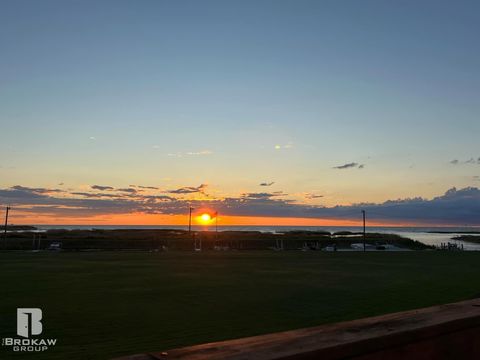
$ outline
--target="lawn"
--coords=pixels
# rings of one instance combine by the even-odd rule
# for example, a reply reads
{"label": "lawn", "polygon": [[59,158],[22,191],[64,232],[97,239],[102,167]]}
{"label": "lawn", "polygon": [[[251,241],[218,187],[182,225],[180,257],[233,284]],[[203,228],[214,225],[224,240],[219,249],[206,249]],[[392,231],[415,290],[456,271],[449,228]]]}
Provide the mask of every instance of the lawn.
{"label": "lawn", "polygon": [[193,344],[310,326],[456,301],[480,296],[480,253],[424,251],[408,252],[340,252],[334,253],[287,251],[283,252],[251,251],[234,251],[225,253],[203,252],[132,253],[122,252],[44,253],[13,252],[0,254],[0,276],[2,287],[0,302],[0,337],[16,337],[16,307],[38,307],[43,310],[44,338],[58,338],[58,345],[42,354],[15,355],[2,346],[0,358],[57,359],[106,359],[117,356],[147,351],[161,350]]}

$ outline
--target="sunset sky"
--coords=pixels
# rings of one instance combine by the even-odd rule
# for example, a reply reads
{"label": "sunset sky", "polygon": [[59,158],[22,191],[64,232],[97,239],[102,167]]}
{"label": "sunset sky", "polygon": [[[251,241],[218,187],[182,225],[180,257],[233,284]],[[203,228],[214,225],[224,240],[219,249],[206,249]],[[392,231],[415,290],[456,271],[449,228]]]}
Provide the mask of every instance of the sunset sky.
{"label": "sunset sky", "polygon": [[480,45],[480,3],[473,1],[178,1],[19,1],[0,2],[0,206],[12,206],[12,223],[57,224],[184,224],[190,203],[198,211],[219,211],[223,224],[348,225],[359,223],[361,209],[367,208],[373,223],[392,225],[480,225]]}

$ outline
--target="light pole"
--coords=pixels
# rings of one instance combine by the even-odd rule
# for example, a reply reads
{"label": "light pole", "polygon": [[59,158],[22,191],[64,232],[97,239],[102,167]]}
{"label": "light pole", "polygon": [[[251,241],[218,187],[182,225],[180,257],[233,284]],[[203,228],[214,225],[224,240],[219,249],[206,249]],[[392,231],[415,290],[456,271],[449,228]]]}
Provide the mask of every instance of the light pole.
{"label": "light pole", "polygon": [[218,240],[218,211],[216,211],[214,215],[215,215],[215,241],[217,244]]}
{"label": "light pole", "polygon": [[192,215],[192,211],[194,210],[190,205],[189,210],[189,222],[188,229],[190,235],[191,233],[191,225]]}
{"label": "light pole", "polygon": [[362,210],[363,218],[363,250],[365,253],[366,249],[366,214],[365,210]]}
{"label": "light pole", "polygon": [[10,207],[8,205],[6,208],[5,224],[4,229],[4,233],[5,245],[6,247],[7,233],[8,219]]}

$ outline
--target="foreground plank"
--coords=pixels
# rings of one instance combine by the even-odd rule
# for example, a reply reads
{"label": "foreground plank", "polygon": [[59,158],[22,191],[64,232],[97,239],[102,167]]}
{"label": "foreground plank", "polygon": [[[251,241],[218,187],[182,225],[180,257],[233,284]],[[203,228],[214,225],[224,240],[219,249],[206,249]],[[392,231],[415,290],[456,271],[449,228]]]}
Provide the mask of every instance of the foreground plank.
{"label": "foreground plank", "polygon": [[480,359],[480,299],[472,300],[351,321],[315,327],[205,344],[164,351],[133,355],[119,358],[116,360],[156,360],[160,359],[181,360],[245,360],[249,359],[268,360],[281,360],[340,359],[348,358],[361,359],[447,359],[451,358],[464,359]]}

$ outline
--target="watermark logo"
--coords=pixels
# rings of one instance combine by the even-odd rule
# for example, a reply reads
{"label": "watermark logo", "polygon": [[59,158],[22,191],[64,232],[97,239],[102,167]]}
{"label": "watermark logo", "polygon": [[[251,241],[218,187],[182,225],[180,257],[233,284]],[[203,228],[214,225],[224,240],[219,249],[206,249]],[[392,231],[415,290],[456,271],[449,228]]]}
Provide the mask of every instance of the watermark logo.
{"label": "watermark logo", "polygon": [[17,335],[23,338],[2,338],[2,346],[10,347],[15,352],[42,352],[47,350],[51,347],[56,345],[57,339],[48,339],[32,337],[42,334],[43,330],[42,317],[43,317],[42,310],[38,308],[17,308]]}
{"label": "watermark logo", "polygon": [[17,308],[17,335],[27,338],[31,337],[33,335],[41,335],[43,328],[41,321],[42,317],[42,310],[37,308]]}

